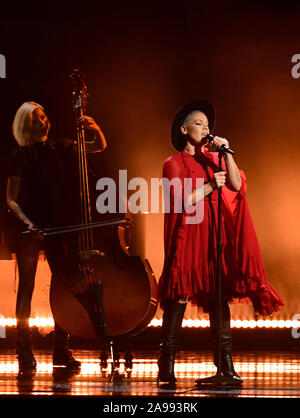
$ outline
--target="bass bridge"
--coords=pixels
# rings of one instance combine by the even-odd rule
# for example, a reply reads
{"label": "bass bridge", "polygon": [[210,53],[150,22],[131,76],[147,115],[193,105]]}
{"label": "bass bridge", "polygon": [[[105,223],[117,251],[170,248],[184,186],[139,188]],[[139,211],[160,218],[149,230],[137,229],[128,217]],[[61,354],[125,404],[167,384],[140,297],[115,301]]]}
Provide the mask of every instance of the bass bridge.
{"label": "bass bridge", "polygon": [[91,249],[88,250],[82,250],[78,253],[80,260],[86,262],[90,260],[95,257],[105,257],[106,255],[106,253],[104,251]]}

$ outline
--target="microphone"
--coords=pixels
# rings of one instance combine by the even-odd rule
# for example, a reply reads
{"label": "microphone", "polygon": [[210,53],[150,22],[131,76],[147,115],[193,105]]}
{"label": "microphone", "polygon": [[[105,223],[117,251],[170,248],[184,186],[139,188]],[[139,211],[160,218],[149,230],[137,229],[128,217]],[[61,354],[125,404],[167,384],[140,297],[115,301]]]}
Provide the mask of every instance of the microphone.
{"label": "microphone", "polygon": [[[232,149],[227,146],[223,144],[219,149],[221,151],[227,152],[228,153],[232,155],[236,154],[235,153]],[[215,137],[215,136],[211,134],[207,134],[204,138],[210,142],[212,142]]]}

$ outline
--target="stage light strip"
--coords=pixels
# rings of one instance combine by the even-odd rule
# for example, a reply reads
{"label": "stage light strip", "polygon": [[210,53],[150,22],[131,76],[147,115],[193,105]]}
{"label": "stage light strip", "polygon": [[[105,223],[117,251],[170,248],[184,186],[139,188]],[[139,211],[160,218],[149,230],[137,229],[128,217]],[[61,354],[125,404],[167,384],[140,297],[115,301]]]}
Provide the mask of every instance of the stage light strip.
{"label": "stage light strip", "polygon": [[[36,326],[39,327],[54,327],[54,321],[52,317],[38,317],[34,318],[29,318],[29,323],[30,327]],[[10,318],[0,317],[0,326],[5,327],[15,327],[17,322],[15,318]]]}
{"label": "stage light strip", "polygon": [[[251,328],[277,328],[281,329],[286,328],[300,328],[300,320],[271,320],[267,319],[265,320],[231,320],[231,328],[244,328],[246,329]],[[29,323],[31,327],[35,326],[39,327],[50,328],[54,327],[54,321],[52,317],[38,317],[34,318],[30,318]],[[209,327],[209,320],[203,319],[184,319],[183,322],[183,327],[190,328],[205,328]],[[0,327],[16,327],[16,318],[6,318],[0,316]],[[153,327],[160,327],[162,323],[162,319],[153,319],[148,326]]]}
{"label": "stage light strip", "polygon": [[[300,371],[299,363],[274,361],[271,357],[270,361],[235,361],[235,368],[237,372],[248,373],[247,380],[251,379],[251,373],[262,374],[272,374],[268,377],[273,380],[286,379],[286,374],[290,374],[290,379],[297,378]],[[203,361],[201,355],[197,361],[189,362],[182,360],[178,361],[175,365],[175,371],[180,378],[193,378],[195,373],[213,373],[216,369],[212,361]],[[130,377],[154,377],[157,373],[157,366],[156,359],[141,359],[138,363],[135,359],[133,362]],[[99,367],[99,359],[95,358],[87,361],[85,357],[76,356],[81,362],[81,368],[77,378],[80,376],[92,375],[101,377],[105,369]],[[19,370],[18,361],[13,359],[7,361],[3,355],[0,361],[0,374],[9,374],[13,373],[17,374]],[[37,357],[37,374],[48,374],[53,373],[52,359],[49,357],[47,362],[44,355]],[[73,381],[71,385],[75,386],[88,386],[89,382],[79,381]],[[125,362],[121,359],[120,364],[119,372],[122,373],[126,372]],[[105,372],[110,374],[112,363],[109,359],[107,368]],[[258,380],[262,379],[259,375],[254,378]],[[268,378],[265,375],[264,379]]]}
{"label": "stage light strip", "polygon": [[[231,328],[275,328],[300,328],[300,320],[256,320],[258,321],[252,320],[231,320]],[[209,320],[201,319],[203,320],[193,319],[195,320],[190,319],[186,320],[183,320],[183,327],[192,328],[205,328],[209,327]],[[163,320],[153,319],[149,325],[155,327],[161,326]]]}

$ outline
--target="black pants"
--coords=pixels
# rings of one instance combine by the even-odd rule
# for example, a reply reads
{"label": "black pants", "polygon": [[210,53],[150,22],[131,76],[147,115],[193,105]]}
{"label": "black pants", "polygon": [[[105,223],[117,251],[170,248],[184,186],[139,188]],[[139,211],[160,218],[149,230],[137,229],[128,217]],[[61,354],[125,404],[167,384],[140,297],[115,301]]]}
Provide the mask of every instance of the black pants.
{"label": "black pants", "polygon": [[53,277],[56,273],[67,272],[72,276],[72,271],[76,270],[78,265],[77,246],[77,240],[70,238],[66,240],[58,239],[50,239],[47,241],[40,241],[26,236],[19,239],[16,246],[16,256],[19,273],[19,281],[16,308],[16,316],[17,320],[25,320],[29,319],[31,311],[31,302],[34,288],[36,271],[39,253],[42,249],[44,249],[51,271]]}

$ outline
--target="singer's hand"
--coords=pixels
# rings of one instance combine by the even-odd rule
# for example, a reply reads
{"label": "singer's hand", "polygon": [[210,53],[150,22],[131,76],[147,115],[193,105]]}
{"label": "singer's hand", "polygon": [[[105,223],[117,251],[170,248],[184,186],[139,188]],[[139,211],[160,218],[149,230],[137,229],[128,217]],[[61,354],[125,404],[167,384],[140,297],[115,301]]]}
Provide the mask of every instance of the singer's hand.
{"label": "singer's hand", "polygon": [[225,185],[226,181],[226,173],[225,171],[221,171],[216,173],[215,173],[213,178],[210,183],[213,189],[216,189],[221,187]]}
{"label": "singer's hand", "polygon": [[230,147],[227,139],[221,137],[215,136],[212,142],[211,143],[214,148],[218,150],[219,149],[220,149],[222,145],[224,145],[228,147]]}

